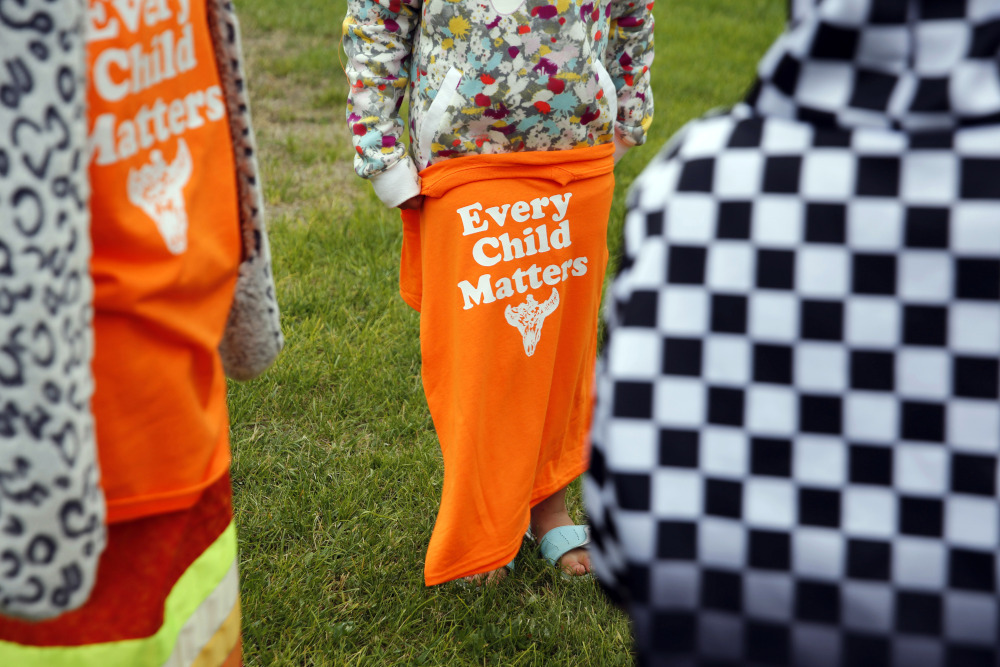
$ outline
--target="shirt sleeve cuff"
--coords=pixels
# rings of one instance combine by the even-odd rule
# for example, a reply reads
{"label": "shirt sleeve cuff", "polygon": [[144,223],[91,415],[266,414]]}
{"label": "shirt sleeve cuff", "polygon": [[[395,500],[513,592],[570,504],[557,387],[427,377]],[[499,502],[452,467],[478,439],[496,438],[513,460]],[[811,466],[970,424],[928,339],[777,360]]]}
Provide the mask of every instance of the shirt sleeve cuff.
{"label": "shirt sleeve cuff", "polygon": [[370,179],[377,196],[386,206],[391,208],[396,207],[411,198],[420,194],[420,178],[413,162],[409,156],[406,156],[390,168],[374,176]]}

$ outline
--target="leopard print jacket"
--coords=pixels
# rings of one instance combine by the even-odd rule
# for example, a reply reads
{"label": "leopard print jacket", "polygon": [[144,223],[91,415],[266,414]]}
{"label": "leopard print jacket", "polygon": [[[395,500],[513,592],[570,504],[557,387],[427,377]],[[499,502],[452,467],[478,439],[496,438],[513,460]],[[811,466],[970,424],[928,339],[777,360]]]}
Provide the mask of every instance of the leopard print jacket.
{"label": "leopard print jacket", "polygon": [[[90,249],[85,62],[86,0],[0,0],[0,614],[41,620],[81,606],[89,596],[106,539],[104,499],[99,484],[94,421],[90,409],[93,381],[92,285],[88,272]],[[244,245],[236,292],[220,351],[228,376],[248,380],[268,367],[283,345],[272,276],[254,139],[247,103],[236,19],[231,1],[207,1],[218,66],[226,95],[237,166],[239,202]]]}

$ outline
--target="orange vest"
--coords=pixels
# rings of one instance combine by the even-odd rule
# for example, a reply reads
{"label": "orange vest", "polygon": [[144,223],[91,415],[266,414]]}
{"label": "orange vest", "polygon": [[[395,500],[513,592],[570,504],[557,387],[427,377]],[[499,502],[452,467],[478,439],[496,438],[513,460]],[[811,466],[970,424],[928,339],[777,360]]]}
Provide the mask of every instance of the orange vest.
{"label": "orange vest", "polygon": [[231,303],[241,253],[234,158],[226,108],[208,28],[204,0],[156,0],[126,3],[91,0],[88,16],[88,99],[93,258],[91,265],[95,288],[95,392],[93,400],[102,477],[111,523],[190,507],[203,489],[227,472],[229,463],[228,422],[225,379],[217,351]]}

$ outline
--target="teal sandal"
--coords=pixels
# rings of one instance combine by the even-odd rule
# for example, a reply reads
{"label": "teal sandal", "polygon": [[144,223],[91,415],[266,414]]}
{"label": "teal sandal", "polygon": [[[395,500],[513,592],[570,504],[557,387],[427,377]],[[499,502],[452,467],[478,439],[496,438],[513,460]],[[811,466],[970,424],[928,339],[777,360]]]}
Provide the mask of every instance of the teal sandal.
{"label": "teal sandal", "polygon": [[[551,565],[558,567],[559,559],[568,552],[576,548],[584,547],[590,543],[590,535],[588,526],[578,525],[556,527],[545,534],[538,543],[541,556]],[[590,574],[580,575],[572,575],[563,571],[563,575],[567,578],[576,578],[585,577]]]}

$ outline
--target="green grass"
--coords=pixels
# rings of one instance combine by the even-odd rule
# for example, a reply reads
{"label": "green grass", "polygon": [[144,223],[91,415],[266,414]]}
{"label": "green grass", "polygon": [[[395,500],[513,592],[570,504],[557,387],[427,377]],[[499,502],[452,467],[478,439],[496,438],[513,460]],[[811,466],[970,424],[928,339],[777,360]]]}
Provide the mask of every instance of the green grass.
{"label": "green grass", "polygon": [[[440,454],[421,388],[417,315],[405,306],[396,293],[400,232],[398,215],[381,207],[366,184],[352,174],[350,140],[344,119],[346,85],[337,53],[344,0],[238,0],[250,72],[250,84],[268,202],[277,284],[288,345],[275,365],[261,380],[230,387],[236,513],[240,533],[245,664],[250,665],[630,665],[628,620],[604,601],[593,581],[566,582],[524,550],[515,576],[493,589],[423,588],[422,565],[441,487]],[[618,184],[609,237],[613,249],[618,247],[625,190],[644,165],[683,122],[711,108],[736,101],[751,81],[754,65],[782,24],[784,0],[674,0],[657,4],[657,59],[653,70],[657,112],[648,145],[632,151],[617,168]],[[575,512],[581,512],[578,489],[570,497]]]}

